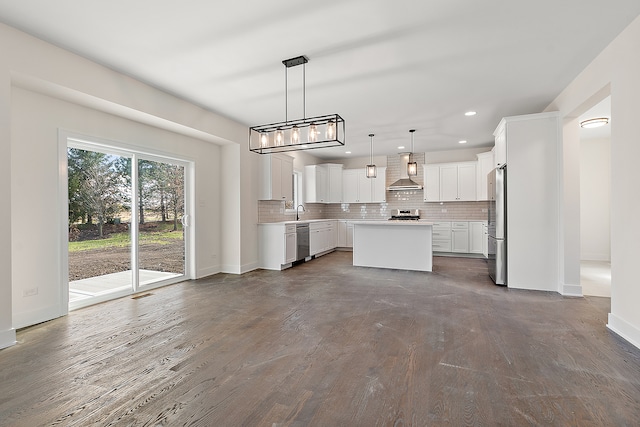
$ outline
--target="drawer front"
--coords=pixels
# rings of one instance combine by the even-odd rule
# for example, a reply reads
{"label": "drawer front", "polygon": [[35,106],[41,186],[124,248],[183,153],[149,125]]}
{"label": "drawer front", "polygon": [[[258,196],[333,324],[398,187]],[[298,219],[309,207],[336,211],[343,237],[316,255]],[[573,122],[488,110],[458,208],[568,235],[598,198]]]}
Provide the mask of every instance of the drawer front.
{"label": "drawer front", "polygon": [[434,240],[432,243],[432,250],[435,252],[451,252],[451,241],[438,241]]}
{"label": "drawer front", "polygon": [[294,224],[289,224],[285,226],[285,233],[287,234],[291,233],[295,233],[296,231],[296,225]]}
{"label": "drawer front", "polygon": [[452,222],[452,228],[461,229],[468,229],[468,222]]}
{"label": "drawer front", "polygon": [[435,228],[432,232],[432,239],[435,240],[450,240],[451,238],[451,230],[447,229],[448,230],[435,230]]}
{"label": "drawer front", "polygon": [[433,222],[433,226],[432,226],[434,230],[439,229],[450,229],[452,223],[450,222]]}

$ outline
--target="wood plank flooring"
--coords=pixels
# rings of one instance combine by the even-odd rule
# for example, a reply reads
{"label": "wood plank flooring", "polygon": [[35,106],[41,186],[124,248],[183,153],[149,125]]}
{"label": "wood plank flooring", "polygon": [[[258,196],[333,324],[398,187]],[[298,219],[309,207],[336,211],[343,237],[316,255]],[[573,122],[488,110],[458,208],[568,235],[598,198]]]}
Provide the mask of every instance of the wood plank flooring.
{"label": "wood plank flooring", "polygon": [[352,267],[350,252],[336,252],[282,272],[256,271],[240,276],[223,274],[153,290],[151,296],[138,299],[124,298],[72,312],[69,316],[19,331],[17,345],[0,351],[0,425],[5,426],[406,426],[472,425],[637,426],[640,421],[640,351],[606,329],[609,298],[566,298],[554,293],[511,290],[495,286],[488,277],[484,260],[435,257],[433,273]]}

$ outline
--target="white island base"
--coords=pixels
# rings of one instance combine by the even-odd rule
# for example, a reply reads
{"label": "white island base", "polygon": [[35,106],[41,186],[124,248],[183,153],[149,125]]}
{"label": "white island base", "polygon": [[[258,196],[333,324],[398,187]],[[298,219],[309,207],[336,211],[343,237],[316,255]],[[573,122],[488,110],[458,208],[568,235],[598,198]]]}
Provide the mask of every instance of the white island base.
{"label": "white island base", "polygon": [[424,271],[432,271],[432,223],[420,221],[355,221],[353,225],[353,265],[358,266]]}

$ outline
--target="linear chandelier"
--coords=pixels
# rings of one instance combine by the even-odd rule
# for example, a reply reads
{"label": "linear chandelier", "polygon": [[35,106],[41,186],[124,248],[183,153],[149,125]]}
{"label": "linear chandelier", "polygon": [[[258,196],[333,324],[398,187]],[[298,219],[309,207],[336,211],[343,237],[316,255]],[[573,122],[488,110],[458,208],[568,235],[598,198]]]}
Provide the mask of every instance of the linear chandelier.
{"label": "linear chandelier", "polygon": [[[285,121],[263,125],[249,127],[249,150],[261,154],[265,154],[341,146],[345,146],[345,120],[337,114],[332,114],[306,118],[306,64],[309,59],[305,56],[300,56],[282,61],[285,67]],[[288,69],[303,64],[303,119],[288,120]]]}

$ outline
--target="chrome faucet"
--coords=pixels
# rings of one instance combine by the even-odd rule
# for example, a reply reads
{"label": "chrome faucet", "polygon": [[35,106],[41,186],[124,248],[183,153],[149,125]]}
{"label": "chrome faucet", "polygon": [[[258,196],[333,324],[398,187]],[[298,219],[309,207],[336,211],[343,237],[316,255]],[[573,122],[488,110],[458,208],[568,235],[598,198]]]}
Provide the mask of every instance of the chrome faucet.
{"label": "chrome faucet", "polygon": [[298,208],[301,207],[303,208],[303,212],[307,212],[306,211],[303,205],[301,204],[296,207],[296,221],[300,220],[299,219],[299,212]]}

